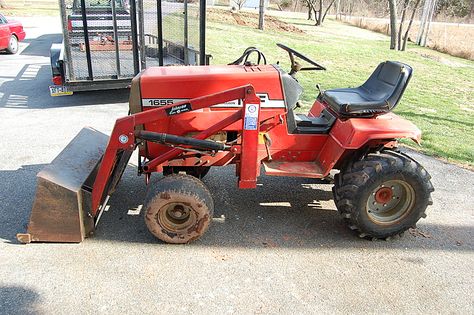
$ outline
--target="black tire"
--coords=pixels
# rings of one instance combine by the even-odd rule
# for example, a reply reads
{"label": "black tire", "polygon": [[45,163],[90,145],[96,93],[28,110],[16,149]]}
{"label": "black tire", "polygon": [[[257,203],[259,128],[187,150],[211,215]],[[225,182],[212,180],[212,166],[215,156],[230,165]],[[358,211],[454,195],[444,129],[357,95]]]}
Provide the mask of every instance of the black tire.
{"label": "black tire", "polygon": [[15,35],[11,35],[9,42],[9,44],[6,50],[8,53],[12,54],[16,54],[18,51],[18,40],[16,36]]}
{"label": "black tire", "polygon": [[145,222],[150,232],[155,236],[164,242],[178,244],[188,243],[202,236],[207,230],[212,220],[214,207],[213,199],[207,187],[199,180],[189,175],[179,174],[172,174],[150,184],[147,193],[145,208]]}
{"label": "black tire", "polygon": [[434,190],[430,180],[430,176],[422,166],[405,154],[386,149],[380,153],[372,153],[349,166],[335,177],[335,185],[333,189],[335,202],[339,212],[352,230],[357,231],[360,237],[372,239],[376,238],[385,239],[401,234],[410,228],[415,227],[420,218],[426,218],[425,209],[432,204],[431,194]]}
{"label": "black tire", "polygon": [[165,166],[167,167],[163,167],[163,175],[166,176],[173,174],[179,174],[180,172],[184,172],[188,175],[190,175],[199,179],[203,178],[207,175],[210,170],[211,166],[198,166],[194,167],[178,166]]}

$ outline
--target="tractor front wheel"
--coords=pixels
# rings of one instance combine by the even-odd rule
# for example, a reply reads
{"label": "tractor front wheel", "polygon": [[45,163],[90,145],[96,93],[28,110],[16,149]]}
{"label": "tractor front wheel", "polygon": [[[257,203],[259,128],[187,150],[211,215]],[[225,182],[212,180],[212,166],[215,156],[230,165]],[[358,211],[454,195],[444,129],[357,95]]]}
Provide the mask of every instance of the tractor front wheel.
{"label": "tractor front wheel", "polygon": [[208,228],[213,216],[213,212],[214,206],[212,197],[209,191],[201,181],[189,175],[179,174],[172,174],[161,179],[156,182],[149,185],[150,187],[147,193],[146,204],[145,222],[150,232],[159,239],[165,242],[178,244],[191,242],[204,234]]}
{"label": "tractor front wheel", "polygon": [[426,216],[425,211],[428,205],[432,204],[431,194],[434,190],[430,180],[430,176],[421,165],[404,154],[386,149],[380,153],[369,154],[363,159],[354,163],[335,177],[334,198],[338,210],[351,229],[357,231],[360,237],[385,239],[402,233],[408,229],[415,226],[419,219]]}
{"label": "tractor front wheel", "polygon": [[166,176],[173,174],[178,174],[182,172],[195,177],[199,179],[202,179],[209,172],[211,167],[209,166],[197,166],[193,167],[181,166],[167,166],[163,167],[163,175]]}

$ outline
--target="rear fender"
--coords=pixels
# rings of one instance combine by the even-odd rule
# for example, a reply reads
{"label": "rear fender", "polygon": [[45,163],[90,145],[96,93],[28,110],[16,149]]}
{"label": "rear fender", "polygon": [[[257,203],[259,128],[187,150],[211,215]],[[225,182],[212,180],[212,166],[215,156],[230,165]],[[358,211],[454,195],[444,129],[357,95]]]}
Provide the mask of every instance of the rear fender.
{"label": "rear fender", "polygon": [[408,138],[420,145],[421,135],[421,131],[412,123],[392,113],[389,113],[372,119],[362,118],[354,118],[346,120],[337,120],[331,130],[330,135],[319,154],[318,159],[322,167],[324,176],[328,175],[331,169],[340,164],[341,160],[345,159],[348,151],[356,151],[369,146],[379,146],[384,145],[391,146],[395,145],[393,139]]}
{"label": "rear fender", "polygon": [[411,139],[420,145],[421,137],[421,130],[409,121],[402,118],[392,113],[387,113],[389,114],[381,115],[373,119],[361,118],[354,118],[343,121],[337,120],[330,133],[330,135],[343,149],[360,149],[368,143],[374,140],[385,140],[405,138]]}

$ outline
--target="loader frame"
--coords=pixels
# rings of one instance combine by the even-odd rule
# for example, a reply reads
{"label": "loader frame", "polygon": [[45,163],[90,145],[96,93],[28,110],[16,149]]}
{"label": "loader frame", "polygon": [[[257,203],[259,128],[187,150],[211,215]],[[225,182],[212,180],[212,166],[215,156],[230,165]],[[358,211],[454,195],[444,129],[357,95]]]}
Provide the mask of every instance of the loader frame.
{"label": "loader frame", "polygon": [[[131,154],[142,140],[138,138],[140,134],[137,127],[163,117],[177,115],[186,112],[205,108],[239,99],[243,101],[243,107],[230,116],[191,137],[198,140],[205,139],[222,129],[242,119],[242,143],[231,147],[229,151],[235,155],[240,155],[239,184],[239,188],[255,188],[259,171],[257,146],[258,146],[260,103],[260,99],[256,94],[252,85],[245,85],[240,87],[158,108],[134,114],[117,120],[112,132],[92,189],[92,217],[97,216],[102,202],[112,193],[123,172]],[[158,165],[177,156],[183,152],[183,148],[169,148],[165,152],[144,164],[141,169],[148,176],[154,171]],[[250,123],[250,117],[254,120]]]}

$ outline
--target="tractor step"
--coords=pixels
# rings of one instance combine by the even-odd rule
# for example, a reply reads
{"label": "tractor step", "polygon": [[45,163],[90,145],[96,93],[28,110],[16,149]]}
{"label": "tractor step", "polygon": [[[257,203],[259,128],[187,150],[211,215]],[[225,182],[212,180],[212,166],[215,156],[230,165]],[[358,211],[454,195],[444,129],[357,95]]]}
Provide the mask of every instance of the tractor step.
{"label": "tractor step", "polygon": [[296,177],[319,178],[323,178],[323,173],[322,168],[315,162],[299,162],[277,161],[264,161],[263,163],[265,170],[266,175],[275,176],[287,176]]}

